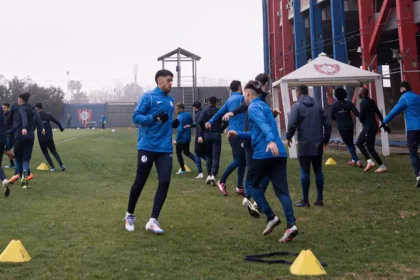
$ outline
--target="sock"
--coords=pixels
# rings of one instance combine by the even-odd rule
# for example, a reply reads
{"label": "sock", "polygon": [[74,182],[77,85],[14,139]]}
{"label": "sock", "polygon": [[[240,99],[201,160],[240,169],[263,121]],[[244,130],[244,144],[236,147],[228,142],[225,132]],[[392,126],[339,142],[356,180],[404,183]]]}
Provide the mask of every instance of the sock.
{"label": "sock", "polygon": [[381,168],[385,168],[387,167],[383,164],[379,167]]}
{"label": "sock", "polygon": [[353,160],[351,161],[354,163],[357,161]]}
{"label": "sock", "polygon": [[149,222],[155,222],[158,221],[154,218],[150,218]]}
{"label": "sock", "polygon": [[128,215],[134,215],[128,212],[126,212],[126,217],[130,216]]}
{"label": "sock", "polygon": [[367,163],[370,164],[374,162],[370,159],[368,159]]}

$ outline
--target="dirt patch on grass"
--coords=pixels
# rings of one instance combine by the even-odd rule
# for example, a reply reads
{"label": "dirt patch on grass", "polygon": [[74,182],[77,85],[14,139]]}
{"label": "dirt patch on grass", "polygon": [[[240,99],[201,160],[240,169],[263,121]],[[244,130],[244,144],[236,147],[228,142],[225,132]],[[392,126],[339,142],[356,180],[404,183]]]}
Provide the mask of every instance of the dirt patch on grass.
{"label": "dirt patch on grass", "polygon": [[413,217],[417,215],[418,215],[418,211],[411,211],[401,210],[400,209],[399,214],[402,219],[410,218],[408,217]]}

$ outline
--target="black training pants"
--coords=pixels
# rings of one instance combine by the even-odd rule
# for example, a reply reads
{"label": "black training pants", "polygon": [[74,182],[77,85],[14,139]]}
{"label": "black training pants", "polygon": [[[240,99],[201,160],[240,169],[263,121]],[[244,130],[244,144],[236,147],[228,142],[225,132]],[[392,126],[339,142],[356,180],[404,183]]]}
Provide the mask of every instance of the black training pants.
{"label": "black training pants", "polygon": [[416,176],[420,176],[420,159],[418,153],[418,149],[420,142],[420,130],[415,130],[411,131],[407,131],[407,141],[410,157],[414,172]]}
{"label": "black training pants", "polygon": [[57,151],[56,150],[55,144],[53,139],[50,139],[46,140],[40,140],[39,143],[41,150],[48,163],[51,167],[51,168],[55,168],[54,164],[48,152],[48,150],[51,152],[61,167],[63,166],[62,160],[61,159]]}
{"label": "black training pants", "polygon": [[136,177],[131,189],[129,199],[128,208],[127,212],[133,215],[138,200],[140,196],[144,186],[146,183],[154,162],[157,170],[159,184],[155,195],[153,208],[151,218],[158,219],[163,205],[166,199],[170,183],[172,168],[172,153],[161,153],[139,150],[138,153]]}
{"label": "black training pants", "polygon": [[376,133],[378,132],[378,128],[375,124],[375,126],[363,127],[363,128],[357,140],[356,144],[360,151],[362,153],[366,160],[370,160],[370,156],[379,164],[377,165],[382,165],[383,163],[381,159],[377,153],[375,149]]}
{"label": "black training pants", "polygon": [[220,133],[206,133],[204,141],[205,141],[206,155],[206,163],[208,175],[211,175],[216,176],[218,173],[220,164],[221,148],[222,142]]}
{"label": "black training pants", "polygon": [[178,143],[176,145],[176,153],[178,161],[180,165],[182,171],[185,171],[185,165],[182,153],[189,158],[195,163],[195,157],[190,151],[190,142],[186,143],[182,143],[184,144]]}

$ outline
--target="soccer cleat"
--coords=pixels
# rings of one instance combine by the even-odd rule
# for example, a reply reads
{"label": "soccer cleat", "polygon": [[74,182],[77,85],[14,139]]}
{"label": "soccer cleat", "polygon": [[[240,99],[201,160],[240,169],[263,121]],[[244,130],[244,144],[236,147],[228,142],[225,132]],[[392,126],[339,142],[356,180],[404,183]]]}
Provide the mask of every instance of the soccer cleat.
{"label": "soccer cleat", "polygon": [[23,175],[21,179],[21,184],[22,188],[26,189],[29,188],[27,171],[25,169],[23,172]]}
{"label": "soccer cleat", "polygon": [[20,179],[19,174],[17,174],[13,176],[9,179],[9,184],[13,184],[15,182]]}
{"label": "soccer cleat", "polygon": [[253,204],[253,205],[256,210],[257,208],[257,211],[262,212],[262,210],[255,201]]}
{"label": "soccer cleat", "polygon": [[16,167],[13,165],[8,165],[4,167],[7,169],[13,169]]}
{"label": "soccer cleat", "polygon": [[135,229],[135,228],[134,224],[136,220],[134,215],[130,214],[127,213],[124,219],[122,220],[125,220],[125,227],[127,231],[133,232]]}
{"label": "soccer cleat", "polygon": [[244,189],[242,188],[236,188],[236,194],[239,195],[244,196]]}
{"label": "soccer cleat", "polygon": [[253,203],[251,203],[251,202],[248,198],[244,198],[242,204],[243,206],[247,208],[250,215],[255,218],[259,218],[260,216],[260,215],[259,211],[255,208]]}
{"label": "soccer cleat", "polygon": [[61,166],[62,171],[66,171],[66,166],[64,165]]}
{"label": "soccer cleat", "polygon": [[319,201],[319,200],[315,202],[314,205],[319,206],[324,206],[324,205],[323,201]]}
{"label": "soccer cleat", "polygon": [[206,184],[210,184],[212,179],[212,176],[209,175],[206,180]]}
{"label": "soccer cleat", "polygon": [[356,166],[356,162],[354,161],[349,161],[348,164],[354,167]]}
{"label": "soccer cleat", "polygon": [[198,179],[203,179],[204,177],[203,173],[199,173],[197,177],[195,178]]}
{"label": "soccer cleat", "polygon": [[220,180],[217,184],[219,190],[223,195],[227,196],[228,194],[225,183],[222,183]]}
{"label": "soccer cleat", "polygon": [[359,168],[363,168],[364,167],[361,161],[358,161],[357,164],[358,169]]}
{"label": "soccer cleat", "polygon": [[420,176],[416,178],[418,179],[417,180],[416,187],[420,188]]}
{"label": "soccer cleat", "polygon": [[212,175],[211,178],[210,182],[212,186],[216,186],[216,179],[214,175]]}
{"label": "soccer cleat", "polygon": [[50,172],[56,172],[56,168],[52,168],[51,170],[50,168]]}
{"label": "soccer cleat", "polygon": [[387,172],[387,168],[385,166],[381,166],[376,170],[375,169],[374,173],[382,173]]}
{"label": "soccer cleat", "polygon": [[301,200],[300,202],[295,204],[295,207],[310,207],[310,203],[308,202],[303,201],[305,200]]}
{"label": "soccer cleat", "polygon": [[375,163],[374,162],[370,162],[372,163],[368,164],[364,170],[364,172],[368,172],[369,171],[373,168],[375,167]]}
{"label": "soccer cleat", "polygon": [[181,170],[177,172],[176,175],[179,175],[186,174],[186,171],[183,171]]}
{"label": "soccer cleat", "polygon": [[2,185],[3,183],[4,192],[4,196],[7,197],[10,195],[10,190],[8,184],[9,186],[9,181],[6,179],[4,179]]}
{"label": "soccer cleat", "polygon": [[164,233],[164,230],[160,227],[159,222],[155,219],[150,219],[148,223],[147,223],[145,227],[146,231],[149,231],[157,235],[160,235]]}
{"label": "soccer cleat", "polygon": [[295,224],[287,229],[286,230],[283,236],[278,242],[285,243],[292,241],[298,234],[298,230]]}
{"label": "soccer cleat", "polygon": [[263,231],[263,235],[267,235],[271,233],[276,226],[280,225],[281,221],[276,215],[272,220],[268,221],[265,230]]}

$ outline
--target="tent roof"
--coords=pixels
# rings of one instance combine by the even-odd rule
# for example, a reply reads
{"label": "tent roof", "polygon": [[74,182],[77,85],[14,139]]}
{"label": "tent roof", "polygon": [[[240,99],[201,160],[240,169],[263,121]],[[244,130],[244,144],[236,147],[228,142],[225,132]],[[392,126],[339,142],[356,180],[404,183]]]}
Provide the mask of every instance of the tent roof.
{"label": "tent roof", "polygon": [[325,53],[321,53],[318,57],[291,73],[283,77],[279,80],[273,83],[273,86],[277,86],[282,83],[287,83],[289,87],[297,86],[301,84],[304,84],[308,86],[331,86],[358,85],[367,83],[376,80],[381,79],[381,75],[373,72],[366,71],[330,58]]}

